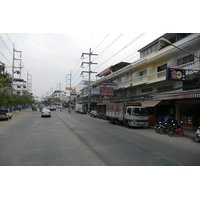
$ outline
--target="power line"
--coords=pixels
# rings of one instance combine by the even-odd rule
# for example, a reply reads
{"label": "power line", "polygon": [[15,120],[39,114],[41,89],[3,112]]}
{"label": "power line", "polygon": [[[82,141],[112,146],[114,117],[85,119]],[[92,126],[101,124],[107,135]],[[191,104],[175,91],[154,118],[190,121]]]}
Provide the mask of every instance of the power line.
{"label": "power line", "polygon": [[105,63],[118,54],[129,46],[136,41],[146,33],[143,33],[141,34],[133,40],[126,45],[121,49],[109,58],[97,67],[94,69],[96,69]]}
{"label": "power line", "polygon": [[109,32],[98,45],[94,48],[93,52],[101,45],[110,34]]}
{"label": "power line", "polygon": [[[106,51],[109,47],[113,45],[123,34],[122,32],[118,37],[111,42],[99,55],[99,56],[94,59],[93,60],[93,61]],[[103,39],[95,48],[93,51],[94,52],[105,40],[110,34],[109,32]],[[79,79],[80,78],[79,76],[73,84],[74,86],[75,84]],[[79,71],[79,69],[73,77],[74,78],[77,74]],[[77,63],[77,65],[76,68],[78,65]],[[86,77],[88,77],[87,75]]]}
{"label": "power line", "polygon": [[0,38],[2,42],[8,51],[11,55],[12,57],[12,54],[8,47],[1,36],[0,37]]}
{"label": "power line", "polygon": [[12,64],[11,63],[1,51],[0,52],[0,53],[11,66]]}
{"label": "power line", "polygon": [[9,40],[12,46],[13,43],[10,38],[7,32],[6,35]]}
{"label": "power line", "polygon": [[99,58],[100,55],[101,55],[111,46],[124,34],[122,32],[117,38],[106,47],[103,51],[99,53],[99,56],[94,59],[93,61],[98,58]]}

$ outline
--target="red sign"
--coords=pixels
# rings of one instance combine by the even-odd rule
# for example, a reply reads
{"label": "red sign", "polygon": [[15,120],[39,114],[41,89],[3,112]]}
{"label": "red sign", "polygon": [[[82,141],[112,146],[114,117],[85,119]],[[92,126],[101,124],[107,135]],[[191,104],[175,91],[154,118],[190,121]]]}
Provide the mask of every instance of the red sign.
{"label": "red sign", "polygon": [[110,95],[114,95],[114,88],[110,87],[100,87],[100,94],[105,96]]}

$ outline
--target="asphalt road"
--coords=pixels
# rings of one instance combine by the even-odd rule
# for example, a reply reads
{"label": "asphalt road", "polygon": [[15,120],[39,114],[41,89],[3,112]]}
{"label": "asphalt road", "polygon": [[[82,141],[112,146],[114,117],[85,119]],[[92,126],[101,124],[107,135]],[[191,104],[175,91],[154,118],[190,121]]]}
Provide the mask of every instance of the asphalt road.
{"label": "asphalt road", "polygon": [[0,166],[27,166],[93,166],[180,166],[200,166],[200,144],[195,142],[190,138],[175,136],[177,137],[170,137],[167,135],[161,135],[156,133],[151,129],[134,128],[128,129],[122,125],[113,125],[104,120],[96,119],[84,114],[78,114],[73,112],[69,113],[64,109],[61,113],[59,110],[52,112],[52,118],[40,118],[40,111],[34,112],[28,110],[16,113],[10,121],[0,121]]}

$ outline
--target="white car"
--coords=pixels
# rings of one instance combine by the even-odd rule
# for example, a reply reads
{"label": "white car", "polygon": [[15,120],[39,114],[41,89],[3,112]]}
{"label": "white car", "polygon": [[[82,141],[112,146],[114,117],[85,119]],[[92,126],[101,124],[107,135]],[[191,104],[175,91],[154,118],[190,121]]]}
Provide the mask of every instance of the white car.
{"label": "white car", "polygon": [[51,117],[51,111],[49,109],[45,108],[43,108],[41,112],[41,117]]}

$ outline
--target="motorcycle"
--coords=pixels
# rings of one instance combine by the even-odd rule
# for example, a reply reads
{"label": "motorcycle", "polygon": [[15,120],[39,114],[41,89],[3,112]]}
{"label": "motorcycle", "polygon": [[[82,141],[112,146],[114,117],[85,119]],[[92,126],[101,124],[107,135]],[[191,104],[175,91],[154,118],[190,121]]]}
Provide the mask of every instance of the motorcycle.
{"label": "motorcycle", "polygon": [[159,122],[159,124],[155,124],[155,127],[154,128],[157,133],[163,134],[168,132],[169,128],[170,121],[165,121],[163,122]]}
{"label": "motorcycle", "polygon": [[170,137],[171,135],[171,137],[175,135],[179,135],[184,136],[184,132],[183,129],[180,124],[178,124],[176,120],[172,120],[172,123],[170,124],[168,132],[167,132]]}
{"label": "motorcycle", "polygon": [[195,142],[200,142],[200,127],[199,127],[196,132]]}

